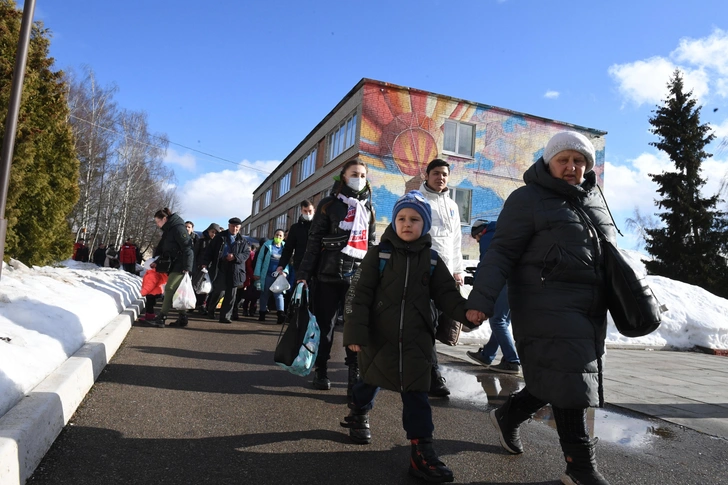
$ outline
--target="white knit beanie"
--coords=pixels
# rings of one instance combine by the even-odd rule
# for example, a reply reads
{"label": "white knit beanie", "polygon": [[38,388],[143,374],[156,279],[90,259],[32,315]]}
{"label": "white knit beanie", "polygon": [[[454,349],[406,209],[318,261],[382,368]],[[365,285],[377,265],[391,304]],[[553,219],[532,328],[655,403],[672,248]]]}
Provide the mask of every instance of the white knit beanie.
{"label": "white knit beanie", "polygon": [[574,150],[584,155],[587,161],[585,172],[586,174],[593,169],[595,161],[595,149],[591,142],[583,135],[579,133],[571,131],[565,131],[556,134],[550,139],[545,148],[543,154],[544,161],[547,165],[554,156],[559,153],[566,150]]}

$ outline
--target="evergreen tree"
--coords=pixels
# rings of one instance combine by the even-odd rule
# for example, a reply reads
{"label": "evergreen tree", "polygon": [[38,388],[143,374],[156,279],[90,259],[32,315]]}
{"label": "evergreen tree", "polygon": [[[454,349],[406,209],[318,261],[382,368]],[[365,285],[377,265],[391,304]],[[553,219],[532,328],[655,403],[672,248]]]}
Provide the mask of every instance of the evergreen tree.
{"label": "evergreen tree", "polygon": [[[73,240],[67,218],[78,198],[79,163],[76,156],[68,117],[67,90],[61,71],[52,71],[53,59],[49,57],[49,40],[47,32],[40,23],[34,23],[30,43],[11,170],[6,212],[8,227],[6,239],[6,258],[12,257],[28,264],[42,265],[70,257]],[[12,0],[0,0],[0,112],[7,113],[8,103],[22,15]],[[0,137],[4,132],[4,117],[0,122]]]}
{"label": "evergreen tree", "polygon": [[662,221],[662,227],[646,229],[646,249],[655,259],[645,263],[648,272],[699,286],[722,297],[728,297],[728,265],[726,259],[728,247],[728,223],[725,212],[715,210],[720,198],[716,195],[705,198],[699,193],[706,181],[701,177],[701,163],[712,155],[703,149],[715,138],[708,126],[700,123],[700,110],[692,96],[692,92],[685,93],[681,72],[677,69],[668,83],[669,94],[663,105],[657,108],[649,122],[653,127],[650,131],[659,137],[659,141],[649,143],[667,154],[675,165],[676,171],[650,175],[658,186],[659,199],[655,203],[663,211],[657,214]]}

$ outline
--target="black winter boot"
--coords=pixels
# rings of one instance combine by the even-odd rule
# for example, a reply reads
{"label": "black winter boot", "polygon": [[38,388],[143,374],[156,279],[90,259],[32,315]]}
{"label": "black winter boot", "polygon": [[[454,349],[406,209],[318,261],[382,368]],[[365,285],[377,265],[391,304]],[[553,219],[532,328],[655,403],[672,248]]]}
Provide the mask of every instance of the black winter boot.
{"label": "black winter boot", "polygon": [[348,372],[347,393],[347,397],[351,399],[352,393],[352,389],[355,384],[361,380],[361,378],[359,370],[358,363],[348,365]]}
{"label": "black winter boot", "polygon": [[188,325],[188,316],[185,312],[184,314],[179,314],[178,318],[168,326],[172,327],[184,327]]}
{"label": "black winter boot", "polygon": [[411,439],[411,459],[409,471],[410,475],[423,479],[426,481],[439,483],[446,482],[452,482],[454,478],[452,471],[439,459],[434,451],[431,438]]}
{"label": "black winter boot", "polygon": [[312,382],[314,388],[320,390],[330,390],[331,386],[330,380],[327,375],[327,367],[318,367],[314,370],[314,374]]}
{"label": "black winter boot", "polygon": [[283,324],[285,321],[286,315],[284,311],[277,311],[277,324]]}
{"label": "black winter boot", "polygon": [[264,322],[266,317],[267,312],[263,311],[261,311],[260,313],[259,311],[258,321]]}
{"label": "black winter boot", "polygon": [[503,448],[511,454],[520,454],[524,452],[520,438],[519,426],[523,423],[534,416],[513,406],[513,400],[514,396],[510,395],[506,402],[500,408],[490,411],[490,419],[493,425],[499,433],[500,442]]}
{"label": "black winter boot", "polygon": [[440,373],[437,369],[433,367],[431,371],[431,384],[429,392],[429,396],[434,397],[446,397],[450,395],[450,391],[446,385],[446,381],[444,377],[442,377]]}
{"label": "black winter boot", "polygon": [[154,327],[165,328],[165,321],[167,317],[165,314],[160,313],[153,318],[138,322],[143,326]]}
{"label": "black winter boot", "polygon": [[597,440],[596,438],[586,443],[568,443],[560,441],[567,465],[565,473],[561,478],[561,482],[566,485],[610,485],[598,471],[595,456],[595,447]]}
{"label": "black winter boot", "polygon": [[349,428],[349,435],[352,441],[357,444],[369,444],[371,441],[371,435],[368,412],[354,408],[350,405],[349,405],[351,409],[349,415],[343,418],[345,419],[339,424],[345,428]]}

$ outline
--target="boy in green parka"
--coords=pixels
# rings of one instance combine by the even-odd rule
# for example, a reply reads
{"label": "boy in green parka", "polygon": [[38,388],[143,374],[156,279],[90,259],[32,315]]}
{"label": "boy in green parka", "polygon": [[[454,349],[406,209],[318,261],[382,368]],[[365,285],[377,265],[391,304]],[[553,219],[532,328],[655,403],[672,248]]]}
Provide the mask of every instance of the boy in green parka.
{"label": "boy in green parka", "polygon": [[357,353],[362,380],[353,386],[349,413],[341,424],[348,429],[354,443],[368,444],[371,440],[368,412],[372,409],[375,397],[380,388],[400,392],[403,404],[403,426],[412,445],[409,474],[433,482],[450,482],[454,480],[453,473],[437,456],[432,446],[433,426],[429,395],[436,316],[432,303],[453,319],[465,322],[465,301],[445,264],[431,248],[431,238],[428,233],[432,222],[430,206],[419,191],[411,191],[399,199],[394,206],[391,225],[383,233],[380,244],[369,249],[350,287],[345,306],[344,345]]}

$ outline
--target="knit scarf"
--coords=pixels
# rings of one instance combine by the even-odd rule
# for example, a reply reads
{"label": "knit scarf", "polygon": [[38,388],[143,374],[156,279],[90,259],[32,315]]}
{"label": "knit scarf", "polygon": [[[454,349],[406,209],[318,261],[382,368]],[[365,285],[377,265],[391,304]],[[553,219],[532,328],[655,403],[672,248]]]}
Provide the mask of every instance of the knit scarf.
{"label": "knit scarf", "polygon": [[350,235],[347,244],[340,252],[357,259],[363,259],[366,254],[368,247],[368,232],[369,214],[364,202],[352,197],[347,197],[340,193],[337,197],[349,206],[346,217],[340,222],[339,227],[343,230],[350,231]]}

